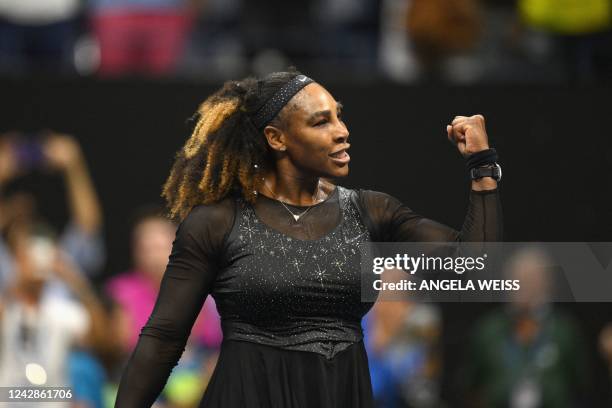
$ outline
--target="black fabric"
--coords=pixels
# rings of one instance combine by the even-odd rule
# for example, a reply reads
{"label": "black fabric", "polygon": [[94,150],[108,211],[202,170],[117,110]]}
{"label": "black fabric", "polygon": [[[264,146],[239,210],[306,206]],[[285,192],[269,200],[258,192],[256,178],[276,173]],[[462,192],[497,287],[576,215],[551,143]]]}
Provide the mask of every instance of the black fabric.
{"label": "black fabric", "polygon": [[289,101],[292,97],[304,87],[314,81],[310,78],[304,75],[300,74],[284,85],[253,115],[251,119],[254,125],[257,129],[261,129],[273,119]]}
{"label": "black fabric", "polygon": [[330,360],[317,353],[286,350],[254,343],[239,341],[223,341],[219,360],[201,403],[200,407],[232,407],[303,408],[325,407],[344,408],[373,408],[373,402],[367,355],[362,341],[353,344]]}
{"label": "black fabric", "polygon": [[[241,211],[236,200],[228,198],[217,204],[195,207],[179,227],[155,307],[123,374],[115,407],[148,407],[154,402],[183,351],[190,331],[207,295],[212,293],[217,300],[225,330],[238,313],[248,317],[249,302],[241,306],[242,286],[244,282],[233,268],[239,260],[246,261],[258,259],[236,232]],[[371,389],[366,357],[360,340],[354,338],[343,350],[325,355],[318,352],[291,350],[282,345],[273,347],[261,344],[261,337],[249,341],[224,340],[219,361],[200,407],[371,407]],[[462,228],[458,231],[418,215],[391,196],[380,192],[344,190],[368,231],[368,238],[375,241],[493,241],[501,239],[501,207],[497,190],[471,193],[467,212]],[[275,246],[265,236],[273,230],[289,238],[308,241],[317,246],[325,246],[325,239],[341,228],[346,212],[342,211],[342,196],[337,188],[325,201],[316,205],[296,223],[280,202],[264,196],[259,197],[253,209],[259,222],[265,223],[265,229],[253,230],[253,234],[264,234],[263,239],[257,241],[267,249]],[[344,319],[351,306],[336,309],[339,293],[355,284],[351,281],[325,281],[321,290],[317,289],[320,282],[312,280],[309,286],[291,291],[295,303],[304,302],[303,293],[312,294],[306,299],[322,314],[321,319]],[[286,328],[289,321],[304,317],[275,313],[267,322],[263,332]],[[267,302],[282,299],[288,292],[276,293],[273,285],[267,285],[251,296],[259,296]],[[280,330],[276,333],[289,338],[303,330],[328,332],[324,324],[319,327],[292,326],[290,331]],[[266,270],[270,277],[283,274],[283,270]],[[350,300],[354,308],[364,307],[358,298]],[[336,292],[325,292],[330,287],[334,287]],[[321,343],[321,338],[313,338],[314,343]],[[339,398],[348,398],[346,406]],[[296,212],[305,208],[293,207]]]}
{"label": "black fabric", "polygon": [[495,148],[490,148],[470,155],[466,161],[466,166],[468,171],[471,171],[471,169],[481,166],[498,162],[498,157],[497,152]]}
{"label": "black fabric", "polygon": [[358,198],[362,213],[366,217],[364,221],[369,227],[373,242],[472,242],[501,241],[503,233],[502,212],[498,189],[485,191],[471,191],[466,215],[461,230],[457,230],[417,214],[394,197],[384,193],[364,190],[359,191]]}
{"label": "black fabric", "polygon": [[[296,222],[290,212],[280,204],[284,211],[279,214],[281,220],[289,220],[289,223],[278,224],[275,228],[260,220],[255,209],[247,205],[238,205],[236,220],[230,236],[225,258],[229,260],[228,265],[219,275],[212,290],[222,321],[224,339],[248,341],[290,350],[314,352],[332,360],[336,355],[363,338],[361,319],[373,304],[361,301],[361,245],[370,240],[368,231],[361,221],[358,211],[350,199],[351,191],[337,186],[327,200],[311,208]],[[314,228],[304,228],[313,239],[294,238],[303,230],[295,225],[316,224],[316,213],[330,206],[339,214],[338,222],[328,232],[327,228],[313,232]],[[280,231],[288,225],[293,229],[293,237]],[[278,202],[266,201],[267,206],[279,207]]]}

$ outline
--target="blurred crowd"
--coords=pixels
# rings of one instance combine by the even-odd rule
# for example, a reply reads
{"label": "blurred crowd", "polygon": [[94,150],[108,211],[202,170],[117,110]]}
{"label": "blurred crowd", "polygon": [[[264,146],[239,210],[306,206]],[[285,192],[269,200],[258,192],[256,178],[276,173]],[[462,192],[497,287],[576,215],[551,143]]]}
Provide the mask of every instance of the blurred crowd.
{"label": "blurred crowd", "polygon": [[124,76],[165,77],[215,81],[252,73],[262,74],[294,65],[313,76],[366,81],[381,78],[404,83],[440,81],[460,84],[480,82],[609,82],[612,78],[612,0],[305,0],[298,2],[267,0],[252,2],[241,0],[0,0],[0,76],[25,77],[32,74],[111,77]]}
{"label": "blurred crowd", "polygon": [[[126,271],[114,271],[110,276],[99,276],[108,257],[103,240],[104,222],[95,187],[90,177],[87,162],[76,138],[46,130],[35,135],[15,133],[0,135],[0,386],[21,386],[36,385],[73,387],[75,400],[66,407],[91,408],[112,407],[121,373],[152,310],[171,250],[176,228],[156,205],[146,205],[134,212],[131,222],[131,236],[126,238],[126,245],[130,245],[132,266]],[[468,340],[455,354],[461,357],[459,375],[452,385],[455,403],[448,405],[442,395],[442,375],[445,368],[443,349],[443,314],[439,305],[416,302],[410,299],[378,302],[366,317],[364,326],[374,393],[378,407],[421,408],[455,406],[475,407],[552,408],[593,406],[589,389],[593,373],[584,331],[580,324],[549,300],[552,280],[548,267],[550,263],[545,252],[529,247],[517,252],[506,266],[507,278],[521,280],[522,291],[508,303],[495,305],[487,314],[476,316],[467,336]],[[214,369],[222,335],[214,301],[208,297],[185,346],[185,351],[155,406],[159,408],[184,408],[196,406]],[[41,208],[50,203],[40,201],[18,181],[34,172],[44,176],[59,175],[65,185],[68,220],[64,228],[58,229],[45,220]],[[607,367],[612,381],[612,326],[611,322],[600,330],[598,357]]]}
{"label": "blurred crowd", "polygon": [[[30,385],[69,386],[73,388],[76,403],[67,406],[83,408],[111,407],[123,367],[136,344],[140,331],[153,309],[159,287],[170,253],[176,226],[164,217],[160,208],[146,206],[134,213],[131,237],[126,240],[132,250],[132,268],[103,280],[97,279],[107,259],[103,237],[103,223],[101,207],[80,146],[72,136],[46,131],[33,136],[16,133],[0,136],[0,385],[17,387]],[[195,325],[182,358],[169,380],[158,407],[191,407],[199,399],[214,366],[221,337],[220,324],[213,300],[209,297]],[[59,174],[65,184],[68,221],[63,229],[57,230],[45,220],[40,209],[49,203],[37,201],[33,192],[25,190],[19,180],[34,172],[40,173],[39,183],[52,174]],[[61,406],[57,402],[48,406]]]}

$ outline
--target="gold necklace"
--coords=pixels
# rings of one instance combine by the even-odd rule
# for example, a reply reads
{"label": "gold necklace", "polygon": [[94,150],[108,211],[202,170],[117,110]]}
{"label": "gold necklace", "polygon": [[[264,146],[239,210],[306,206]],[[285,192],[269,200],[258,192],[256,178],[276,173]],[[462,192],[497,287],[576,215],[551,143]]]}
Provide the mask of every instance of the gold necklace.
{"label": "gold necklace", "polygon": [[[296,214],[292,211],[289,208],[284,202],[279,199],[273,191],[269,188],[265,182],[265,178],[264,180],[262,177],[263,185],[273,196],[276,201],[280,202],[285,209],[291,214],[294,219],[295,222],[298,222],[300,218],[304,216],[310,209],[314,207],[314,204],[310,206],[304,211],[298,214]],[[319,181],[316,189],[315,194],[313,194],[313,201],[316,201],[314,197],[318,197],[319,191],[320,181]]]}

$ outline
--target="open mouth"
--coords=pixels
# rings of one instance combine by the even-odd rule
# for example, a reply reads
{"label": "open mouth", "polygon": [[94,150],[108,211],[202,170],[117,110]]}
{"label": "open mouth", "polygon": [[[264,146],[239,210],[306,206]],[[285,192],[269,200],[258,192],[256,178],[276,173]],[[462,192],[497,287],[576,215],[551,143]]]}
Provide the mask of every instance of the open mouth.
{"label": "open mouth", "polygon": [[337,152],[333,153],[329,155],[334,161],[341,163],[345,163],[349,161],[350,157],[346,150],[347,149],[344,149]]}
{"label": "open mouth", "polygon": [[332,157],[337,158],[341,158],[347,155],[346,150],[341,150],[332,154],[329,155]]}

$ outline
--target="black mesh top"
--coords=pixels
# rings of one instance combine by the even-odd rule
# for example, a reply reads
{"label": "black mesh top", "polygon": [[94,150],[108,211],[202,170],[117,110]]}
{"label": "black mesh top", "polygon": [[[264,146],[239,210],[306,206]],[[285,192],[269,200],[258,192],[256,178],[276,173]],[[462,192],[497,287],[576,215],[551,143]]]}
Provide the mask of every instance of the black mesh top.
{"label": "black mesh top", "polygon": [[[372,305],[360,302],[358,245],[366,241],[389,242],[408,241],[425,242],[468,241],[501,241],[502,227],[501,207],[497,190],[471,192],[467,213],[460,231],[420,216],[394,198],[384,193],[336,187],[326,200],[314,205],[297,223],[279,201],[260,194],[254,207],[229,197],[218,203],[194,208],[179,227],[155,307],[123,374],[116,403],[118,407],[149,407],[162,390],[171,370],[177,363],[183,351],[192,326],[208,294],[214,295],[221,316],[224,340],[237,340],[267,345],[283,349],[313,352],[330,359],[362,338],[360,319]],[[296,215],[308,207],[289,206]]]}

